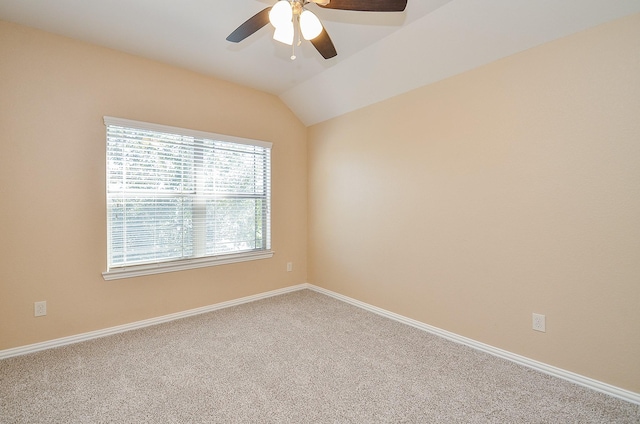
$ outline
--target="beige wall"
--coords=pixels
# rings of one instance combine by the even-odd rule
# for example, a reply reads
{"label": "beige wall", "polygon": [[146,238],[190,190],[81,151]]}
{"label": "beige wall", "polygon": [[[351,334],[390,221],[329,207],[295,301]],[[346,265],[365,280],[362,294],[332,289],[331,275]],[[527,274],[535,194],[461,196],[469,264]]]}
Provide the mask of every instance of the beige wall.
{"label": "beige wall", "polygon": [[[306,129],[277,97],[180,69],[0,21],[0,350],[146,319],[306,282],[306,172]],[[272,259],[115,281],[105,282],[100,273],[106,269],[105,142],[104,115],[158,123],[273,142],[272,161],[272,247],[276,253]],[[33,317],[33,302],[47,300],[48,316],[37,318]],[[294,261],[294,272],[286,272],[287,261]]]}
{"label": "beige wall", "polygon": [[[309,282],[484,343],[640,393],[640,14],[534,49],[315,126],[309,131]],[[547,315],[547,333],[533,332],[531,312]]]}

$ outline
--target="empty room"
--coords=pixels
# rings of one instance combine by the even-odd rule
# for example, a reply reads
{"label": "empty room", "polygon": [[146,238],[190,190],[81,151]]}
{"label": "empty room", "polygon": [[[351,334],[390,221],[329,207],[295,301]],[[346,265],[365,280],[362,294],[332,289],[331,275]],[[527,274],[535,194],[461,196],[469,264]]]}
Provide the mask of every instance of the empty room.
{"label": "empty room", "polygon": [[0,423],[640,423],[640,1],[634,0],[282,0],[176,1],[0,0]]}

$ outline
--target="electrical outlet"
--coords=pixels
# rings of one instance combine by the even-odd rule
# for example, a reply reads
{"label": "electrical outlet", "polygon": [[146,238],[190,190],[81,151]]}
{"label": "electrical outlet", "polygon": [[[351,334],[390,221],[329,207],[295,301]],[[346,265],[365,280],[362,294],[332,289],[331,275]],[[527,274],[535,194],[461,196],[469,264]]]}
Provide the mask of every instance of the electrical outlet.
{"label": "electrical outlet", "polygon": [[291,262],[287,262],[287,272],[291,272],[293,269],[293,263]]}
{"label": "electrical outlet", "polygon": [[532,321],[533,325],[532,326],[533,330],[539,331],[542,332],[546,332],[546,328],[545,315],[533,313],[532,316]]}
{"label": "electrical outlet", "polygon": [[46,301],[39,301],[34,303],[34,316],[38,317],[39,316],[45,316],[47,313],[47,308]]}

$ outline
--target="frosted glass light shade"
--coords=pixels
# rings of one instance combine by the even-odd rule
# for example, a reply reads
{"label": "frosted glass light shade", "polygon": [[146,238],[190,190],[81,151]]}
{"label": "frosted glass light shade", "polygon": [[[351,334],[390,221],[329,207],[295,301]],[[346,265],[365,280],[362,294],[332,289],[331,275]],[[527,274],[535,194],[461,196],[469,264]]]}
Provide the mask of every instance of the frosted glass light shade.
{"label": "frosted glass light shade", "polygon": [[280,0],[272,7],[269,13],[269,20],[272,25],[277,28],[288,24],[292,22],[293,13],[291,4],[286,0]]}
{"label": "frosted glass light shade", "polygon": [[274,33],[273,39],[280,42],[285,44],[292,45],[294,38],[294,25],[292,21],[287,24],[282,24],[276,27]]}
{"label": "frosted glass light shade", "polygon": [[322,31],[323,27],[320,21],[314,13],[305,9],[300,16],[300,26],[302,34],[305,40],[310,40],[316,38]]}

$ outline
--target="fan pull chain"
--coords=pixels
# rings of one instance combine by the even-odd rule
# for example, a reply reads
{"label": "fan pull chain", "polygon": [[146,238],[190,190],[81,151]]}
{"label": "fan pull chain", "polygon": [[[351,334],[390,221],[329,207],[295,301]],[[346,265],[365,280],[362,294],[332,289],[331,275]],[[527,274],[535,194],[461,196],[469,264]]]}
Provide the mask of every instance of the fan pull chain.
{"label": "fan pull chain", "polygon": [[291,59],[292,61],[296,59],[295,50],[295,45],[300,46],[302,41],[301,38],[301,32],[299,20],[299,16],[295,16],[297,17],[294,17],[294,31],[297,32],[298,40],[297,44],[296,42],[295,44],[295,32],[294,35],[294,43],[292,43],[292,52]]}

